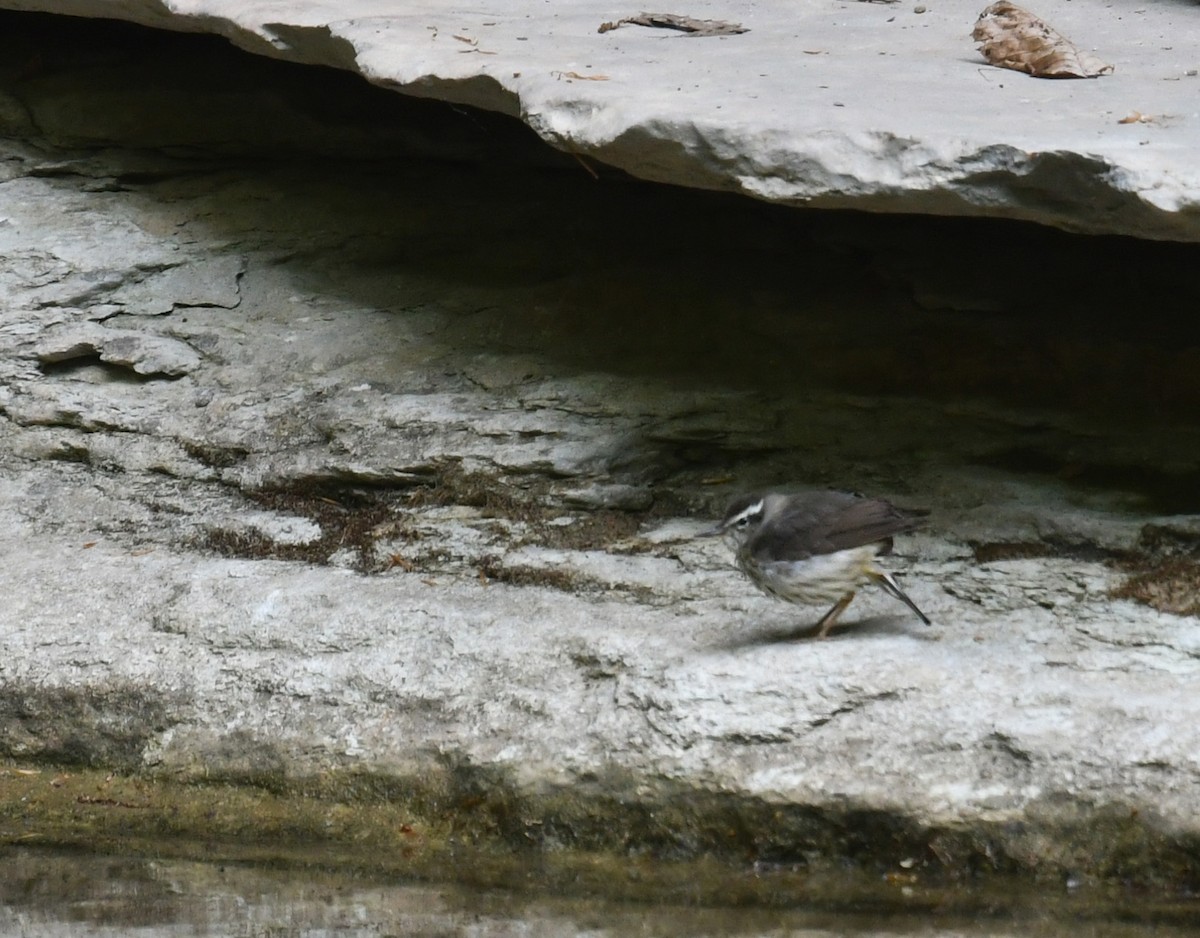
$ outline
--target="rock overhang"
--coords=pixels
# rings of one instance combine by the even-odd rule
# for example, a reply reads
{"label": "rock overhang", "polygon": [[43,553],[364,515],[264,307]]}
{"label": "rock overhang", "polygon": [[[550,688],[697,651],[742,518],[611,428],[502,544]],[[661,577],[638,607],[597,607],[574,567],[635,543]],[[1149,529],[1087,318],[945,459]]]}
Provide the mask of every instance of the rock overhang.
{"label": "rock overhang", "polygon": [[1147,7],[1125,0],[1098,9],[1060,0],[1045,0],[1033,10],[1085,49],[1096,49],[1116,67],[1112,74],[1089,80],[1046,80],[987,65],[969,34],[980,9],[957,4],[919,6],[832,0],[799,5],[703,2],[672,12],[742,23],[749,31],[737,35],[697,37],[633,24],[601,33],[600,25],[637,12],[589,0],[474,8],[446,2],[402,3],[260,2],[193,0],[189,3],[4,0],[2,8],[124,19],[159,28],[219,34],[252,53],[357,72],[370,82],[401,93],[479,107],[520,118],[552,146],[653,181],[728,190],[788,205],[1023,219],[1075,231],[1186,241],[1200,240],[1200,166],[1192,157],[1200,146],[1200,124],[1195,103],[1196,63],[1180,33],[1189,30],[1192,12],[1179,3]]}

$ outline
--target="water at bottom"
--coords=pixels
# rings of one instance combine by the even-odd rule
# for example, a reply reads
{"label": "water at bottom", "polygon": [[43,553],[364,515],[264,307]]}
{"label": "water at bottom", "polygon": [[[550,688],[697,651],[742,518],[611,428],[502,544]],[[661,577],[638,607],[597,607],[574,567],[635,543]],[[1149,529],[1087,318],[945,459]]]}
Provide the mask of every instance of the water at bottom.
{"label": "water at bottom", "polygon": [[989,916],[968,920],[909,914],[889,915],[786,909],[663,906],[480,891],[449,885],[387,884],[346,875],[312,870],[278,870],[185,861],[103,856],[38,849],[0,848],[0,938],[57,938],[61,936],[238,936],[242,938],[316,938],[320,936],[421,936],[489,938],[504,936],[665,936],[765,936],[963,936],[967,938],[1010,936],[1071,936],[1075,938],[1181,938],[1198,933],[1193,929],[1041,916],[1026,911],[1018,918]]}

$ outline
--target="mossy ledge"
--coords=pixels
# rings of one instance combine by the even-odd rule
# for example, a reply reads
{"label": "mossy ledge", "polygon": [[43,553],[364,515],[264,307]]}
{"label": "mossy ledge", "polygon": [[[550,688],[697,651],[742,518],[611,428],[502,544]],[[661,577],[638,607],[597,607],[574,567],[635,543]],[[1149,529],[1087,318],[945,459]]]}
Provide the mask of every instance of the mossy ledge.
{"label": "mossy ledge", "polygon": [[[409,778],[340,770],[309,778],[168,779],[148,774],[8,761],[0,764],[0,844],[66,846],[101,852],[346,870],[363,875],[653,901],[962,914],[1045,915],[1048,907],[1065,916],[1183,923],[1200,921],[1200,838],[1172,836],[1145,812],[1119,808],[1091,809],[1064,798],[1043,804],[1020,821],[932,827],[887,812],[775,804],[741,795],[690,790],[670,781],[627,787],[628,779],[596,779],[592,790],[558,789],[535,795],[520,791],[500,772],[445,758],[431,770]],[[637,797],[616,797],[618,790],[637,791]]]}

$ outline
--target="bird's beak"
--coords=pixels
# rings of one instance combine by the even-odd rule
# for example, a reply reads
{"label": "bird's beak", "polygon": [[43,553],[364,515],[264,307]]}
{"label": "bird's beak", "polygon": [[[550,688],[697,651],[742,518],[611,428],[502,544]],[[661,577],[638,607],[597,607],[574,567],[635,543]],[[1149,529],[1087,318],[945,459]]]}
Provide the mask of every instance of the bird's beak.
{"label": "bird's beak", "polygon": [[719,536],[725,533],[723,528],[719,523],[709,528],[697,532],[696,537],[714,537]]}

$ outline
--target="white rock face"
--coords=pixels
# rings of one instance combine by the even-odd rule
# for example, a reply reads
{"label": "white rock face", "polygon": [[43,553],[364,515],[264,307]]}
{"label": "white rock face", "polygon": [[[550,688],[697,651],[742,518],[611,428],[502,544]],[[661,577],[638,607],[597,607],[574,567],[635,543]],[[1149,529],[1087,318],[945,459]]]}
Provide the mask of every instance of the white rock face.
{"label": "white rock face", "polygon": [[700,2],[687,7],[692,16],[741,22],[750,31],[734,36],[702,37],[631,25],[600,34],[600,24],[639,12],[592,0],[507,2],[488,9],[445,2],[236,2],[232,0],[2,0],[2,8],[121,18],[161,28],[219,33],[251,52],[356,71],[371,82],[409,94],[475,105],[521,118],[550,144],[650,180],[733,191],[791,205],[1028,219],[1076,231],[1199,241],[1200,165],[1194,158],[1200,143],[1193,13],[1186,5],[1119,0],[1103,5],[1044,0],[1033,11],[1084,50],[1094,50],[1116,70],[1096,80],[1048,80],[987,66],[969,35],[985,3],[890,4],[831,0],[809,3]]}
{"label": "white rock face", "polygon": [[[1107,595],[1123,576],[1103,555],[1133,547],[1150,522],[1196,539],[1196,516],[1158,515],[1132,494],[1078,492],[1056,477],[1038,482],[982,465],[986,454],[1033,441],[1086,467],[1127,451],[1135,463],[1194,465],[1196,429],[1149,425],[1118,430],[1066,417],[805,390],[754,391],[723,372],[669,379],[680,360],[656,352],[660,374],[619,375],[602,364],[652,328],[576,340],[543,311],[564,292],[601,295],[559,277],[485,288],[429,275],[426,228],[380,227],[377,210],[412,218],[461,198],[460,216],[438,222],[470,273],[479,218],[506,218],[513,205],[465,171],[387,191],[382,168],[354,182],[252,167],[196,186],[188,174],[98,194],[35,175],[39,159],[15,149],[7,162],[25,199],[8,204],[6,288],[0,343],[0,596],[2,746],[15,755],[62,757],[55,695],[93,693],[100,702],[65,717],[87,758],[180,773],[307,775],[338,766],[408,776],[452,760],[505,773],[526,794],[580,785],[628,798],[625,779],[822,809],[884,811],[931,828],[1033,819],[1131,805],[1175,832],[1193,831],[1200,812],[1200,652],[1194,618],[1165,615]],[[936,507],[930,531],[901,539],[893,568],[936,625],[926,629],[883,595],[864,593],[830,641],[794,640],[823,610],[787,607],[755,592],[720,543],[691,538],[733,487],[784,479],[834,482]],[[139,260],[166,255],[216,271],[211,295],[229,298],[230,271],[238,270],[238,308],[208,302],[185,277],[162,277],[148,317]],[[835,322],[781,319],[770,344],[861,345],[863,311],[847,306]],[[463,469],[473,471],[443,503],[405,494]],[[55,303],[54,283],[101,283],[88,308]],[[562,219],[531,223],[550,269]],[[975,561],[971,543],[1016,544],[1015,556]],[[621,513],[674,498],[681,507],[638,522]],[[663,320],[668,350],[704,324]],[[65,249],[91,233],[96,253]],[[354,529],[359,504],[380,506]],[[105,166],[92,157],[83,186]],[[1046,555],[1021,560],[1022,543]]]}
{"label": "white rock face", "polygon": [[[991,267],[960,262],[959,229],[855,227],[844,217],[792,228],[800,216],[645,186],[594,187],[589,177],[371,161],[298,163],[59,148],[40,139],[2,142],[0,265],[0,745],[5,753],[209,776],[304,776],[339,768],[411,777],[451,761],[503,776],[529,799],[561,787],[631,805],[659,787],[840,816],[873,811],[924,830],[965,829],[1025,868],[1065,865],[1055,832],[1099,830],[1097,818],[1138,816],[1146,854],[1194,839],[1200,814],[1200,648],[1194,615],[1168,615],[1111,595],[1128,572],[1114,558],[1195,560],[1200,536],[1192,284],[1189,247],[1084,241],[1083,261],[1059,264],[1082,240],[1027,228],[994,250],[1032,271],[1054,260],[1038,294],[1060,282],[1105,287],[1078,307],[1071,290],[993,308]],[[787,482],[862,490],[933,510],[928,530],[899,541],[893,569],[936,625],[925,629],[883,595],[863,594],[830,641],[796,639],[822,611],[787,607],[753,591],[721,545],[691,538],[735,489]],[[570,43],[648,43],[648,50],[736,50],[735,41],[661,38],[627,29],[593,37],[576,6],[550,22],[562,41],[539,52],[578,72],[605,59],[569,59]],[[239,37],[290,36],[278,53],[338,49],[314,8],[311,28],[251,27],[213,18],[187,21]],[[471,32],[430,10],[399,22],[445,26],[421,39],[469,79],[492,59],[452,36]],[[1102,278],[1132,258],[1148,274],[1132,296],[1169,287],[1130,323],[1128,294]],[[561,79],[528,92],[599,96],[612,84]],[[847,6],[838,17],[891,16],[890,8]],[[649,104],[614,98],[600,121]],[[1102,842],[1091,860],[1107,876],[1113,859]],[[64,87],[23,101],[76,101]],[[1058,255],[1023,244],[1053,234]],[[388,20],[340,23],[358,36]],[[712,164],[679,148],[675,166]],[[500,84],[454,85],[465,99]]]}

